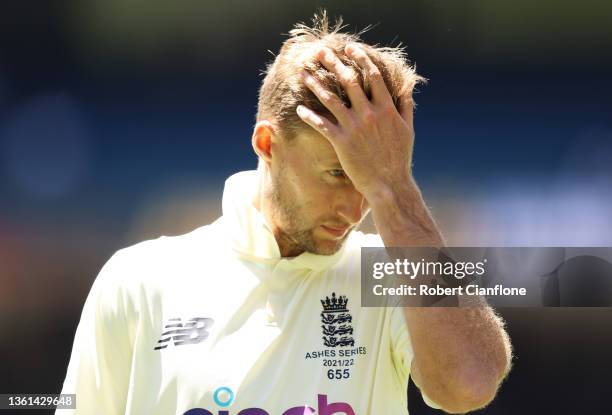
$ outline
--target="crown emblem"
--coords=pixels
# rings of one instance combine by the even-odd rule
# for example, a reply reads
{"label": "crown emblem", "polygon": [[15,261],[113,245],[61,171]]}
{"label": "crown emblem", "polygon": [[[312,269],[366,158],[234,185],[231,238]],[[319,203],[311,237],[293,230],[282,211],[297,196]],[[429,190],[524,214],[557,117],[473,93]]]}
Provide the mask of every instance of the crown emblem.
{"label": "crown emblem", "polygon": [[342,295],[337,298],[335,293],[336,292],[332,293],[332,297],[326,296],[325,300],[320,300],[323,307],[323,312],[347,312],[347,305],[348,301],[347,297]]}

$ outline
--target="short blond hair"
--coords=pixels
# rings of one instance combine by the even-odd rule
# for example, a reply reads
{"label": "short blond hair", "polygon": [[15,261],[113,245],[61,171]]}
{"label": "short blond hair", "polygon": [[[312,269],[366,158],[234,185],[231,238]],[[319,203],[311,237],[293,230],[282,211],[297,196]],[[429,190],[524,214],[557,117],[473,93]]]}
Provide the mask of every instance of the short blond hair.
{"label": "short blond hair", "polygon": [[264,72],[265,76],[259,92],[257,122],[266,119],[276,123],[282,136],[293,138],[299,132],[311,128],[302,121],[296,113],[296,106],[304,105],[335,122],[335,118],[320,102],[317,98],[304,84],[299,73],[303,69],[308,70],[325,88],[336,93],[346,105],[350,107],[349,99],[335,75],[325,69],[314,57],[315,48],[325,46],[333,50],[342,62],[356,71],[360,83],[366,94],[370,98],[370,89],[367,76],[357,64],[345,54],[344,49],[347,44],[355,43],[361,46],[380,71],[396,107],[399,111],[401,98],[404,94],[411,93],[415,85],[426,80],[415,73],[415,68],[408,63],[404,49],[400,47],[382,47],[363,43],[360,37],[365,30],[358,33],[345,33],[342,18],[338,18],[333,26],[329,24],[327,13],[323,10],[314,15],[312,28],[300,22],[289,33],[290,37],[283,44],[277,56]]}

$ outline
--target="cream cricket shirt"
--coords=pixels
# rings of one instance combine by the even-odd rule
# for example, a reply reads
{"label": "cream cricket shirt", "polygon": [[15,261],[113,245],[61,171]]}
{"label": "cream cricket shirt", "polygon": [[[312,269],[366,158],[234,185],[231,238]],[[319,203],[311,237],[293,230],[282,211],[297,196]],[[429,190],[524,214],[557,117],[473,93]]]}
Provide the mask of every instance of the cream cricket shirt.
{"label": "cream cricket shirt", "polygon": [[295,258],[281,259],[277,244],[262,216],[251,204],[256,185],[256,172],[242,172],[228,178],[223,197],[223,216],[215,222],[180,237],[165,237],[141,243],[116,253],[101,270],[87,298],[77,330],[62,393],[76,393],[77,409],[56,411],[84,415],[155,415],[160,414],[214,415],[407,414],[406,390],[411,360],[413,355],[402,308],[360,308],[360,246],[381,246],[379,236],[353,232],[342,250],[330,257],[305,253]]}

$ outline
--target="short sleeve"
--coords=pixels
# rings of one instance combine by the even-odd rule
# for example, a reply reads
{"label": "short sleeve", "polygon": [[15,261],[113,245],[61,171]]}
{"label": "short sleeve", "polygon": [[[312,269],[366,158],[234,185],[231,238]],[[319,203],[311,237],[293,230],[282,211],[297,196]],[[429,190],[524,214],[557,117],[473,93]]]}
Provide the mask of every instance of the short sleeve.
{"label": "short sleeve", "polygon": [[76,394],[76,410],[57,410],[55,414],[94,415],[107,415],[124,414],[129,381],[132,350],[127,321],[125,288],[121,286],[125,269],[123,256],[120,251],[111,258],[103,268],[96,279],[87,297],[75,335],[71,356],[62,390],[62,394]]}
{"label": "short sleeve", "polygon": [[[404,313],[404,309],[398,306],[392,308],[391,315],[391,333],[392,357],[395,368],[398,375],[403,384],[408,385],[408,379],[414,354],[410,337]],[[424,402],[429,406],[436,409],[440,409],[440,406],[427,397],[427,395],[421,391]]]}

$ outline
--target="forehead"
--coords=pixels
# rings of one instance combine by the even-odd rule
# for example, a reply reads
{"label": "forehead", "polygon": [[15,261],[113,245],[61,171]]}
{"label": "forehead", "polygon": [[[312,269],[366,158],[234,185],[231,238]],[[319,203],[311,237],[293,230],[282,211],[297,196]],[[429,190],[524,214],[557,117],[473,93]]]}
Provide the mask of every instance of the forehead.
{"label": "forehead", "polygon": [[335,164],[339,164],[338,158],[334,149],[328,139],[312,130],[307,132],[298,132],[288,143],[288,151],[292,153],[295,156],[303,158],[308,158],[312,162],[316,163]]}

